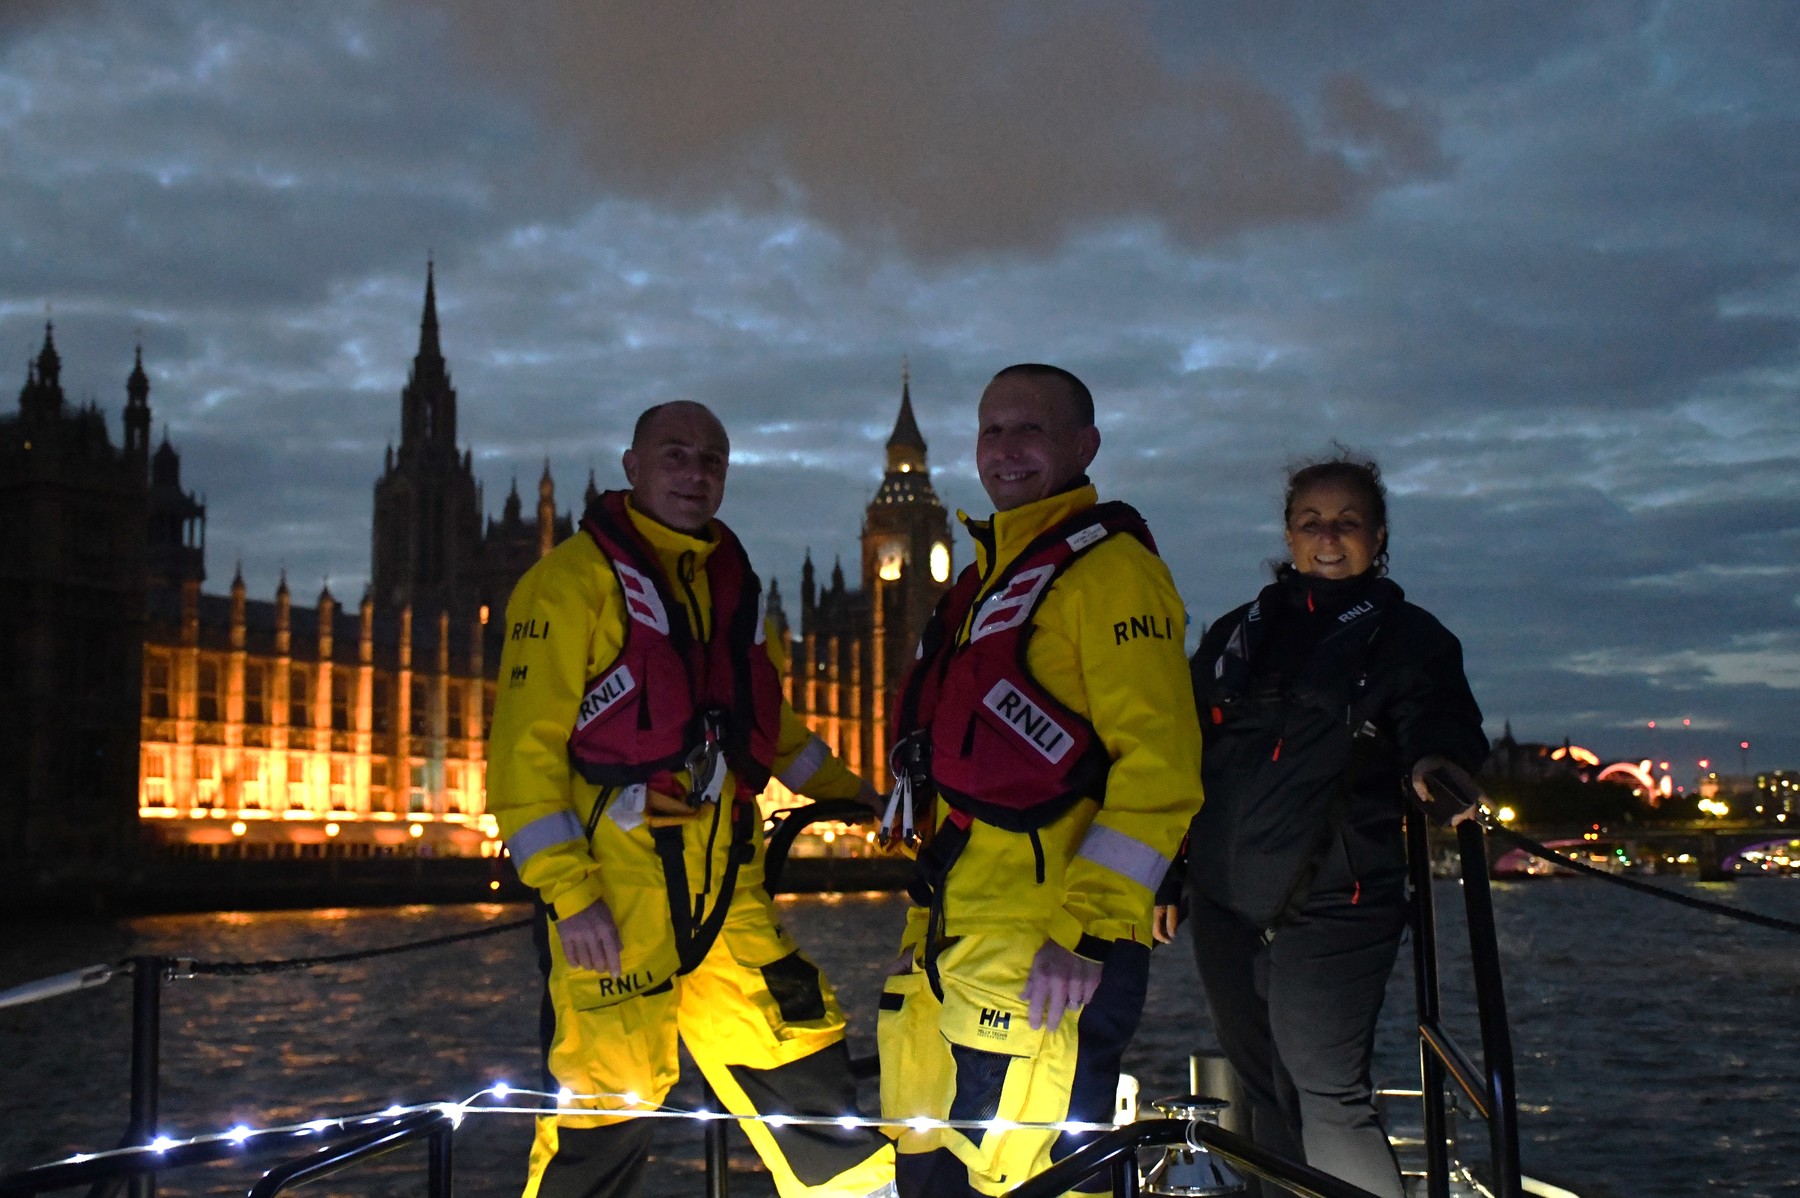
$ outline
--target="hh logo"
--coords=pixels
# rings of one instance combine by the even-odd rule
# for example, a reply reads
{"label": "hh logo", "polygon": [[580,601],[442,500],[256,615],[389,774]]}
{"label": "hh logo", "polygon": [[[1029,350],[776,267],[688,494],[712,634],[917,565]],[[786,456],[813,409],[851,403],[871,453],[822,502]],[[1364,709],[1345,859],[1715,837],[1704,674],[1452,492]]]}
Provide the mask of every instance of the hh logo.
{"label": "hh logo", "polygon": [[1072,738],[1068,731],[1003,678],[995,683],[983,700],[984,704],[1042,755],[1053,764],[1060,762],[1072,746]]}
{"label": "hh logo", "polygon": [[668,614],[654,585],[648,577],[624,563],[614,562],[613,566],[619,578],[628,613],[631,618],[654,629],[661,634],[668,635],[670,628]]}
{"label": "hh logo", "polygon": [[1019,573],[1001,590],[990,595],[980,606],[969,636],[971,642],[990,634],[1012,628],[1024,622],[1034,610],[1037,600],[1055,572],[1055,566],[1046,565]]}
{"label": "hh logo", "polygon": [[524,665],[516,665],[510,670],[509,681],[510,686],[514,688],[524,685],[528,675],[528,667]]}
{"label": "hh logo", "polygon": [[608,711],[636,688],[636,682],[626,665],[622,664],[591,687],[581,702],[574,728],[578,731]]}
{"label": "hh logo", "polygon": [[983,1008],[980,1017],[980,1026],[1004,1030],[1009,1029],[1011,1013],[987,1008]]}

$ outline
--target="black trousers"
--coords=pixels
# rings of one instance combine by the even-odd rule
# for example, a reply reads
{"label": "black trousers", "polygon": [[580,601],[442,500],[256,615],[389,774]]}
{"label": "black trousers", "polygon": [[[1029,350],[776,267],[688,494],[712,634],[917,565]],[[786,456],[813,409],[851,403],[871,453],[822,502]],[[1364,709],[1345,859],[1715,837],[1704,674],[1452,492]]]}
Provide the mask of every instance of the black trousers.
{"label": "black trousers", "polygon": [[1370,1067],[1377,1018],[1405,926],[1405,906],[1396,902],[1351,904],[1346,896],[1318,896],[1265,944],[1261,928],[1198,895],[1191,901],[1190,926],[1197,964],[1223,1052],[1242,1080],[1254,1140],[1262,1146],[1388,1198],[1403,1198],[1398,1166],[1374,1107]]}

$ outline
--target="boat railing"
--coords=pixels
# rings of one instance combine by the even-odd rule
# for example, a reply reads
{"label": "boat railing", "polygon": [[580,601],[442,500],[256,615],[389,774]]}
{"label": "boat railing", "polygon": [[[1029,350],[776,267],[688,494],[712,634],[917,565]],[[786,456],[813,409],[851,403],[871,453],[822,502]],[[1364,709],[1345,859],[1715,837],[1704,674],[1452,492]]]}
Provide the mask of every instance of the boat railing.
{"label": "boat railing", "polygon": [[[203,975],[241,976],[314,967],[421,949],[508,931],[530,922],[523,920],[411,943],[325,956],[268,961],[212,962],[144,955],[51,978],[0,995],[0,1005],[40,1000],[102,984],[127,972],[133,977],[130,1116],[123,1141],[116,1151],[81,1155],[0,1178],[0,1198],[17,1198],[77,1186],[92,1186],[96,1196],[126,1184],[133,1198],[154,1198],[156,1177],[166,1170],[230,1159],[246,1165],[276,1162],[256,1185],[251,1198],[272,1198],[287,1188],[334,1173],[414,1141],[428,1142],[429,1198],[448,1198],[452,1188],[451,1143],[459,1118],[478,1109],[468,1104],[442,1104],[337,1120],[319,1120],[294,1128],[214,1134],[177,1142],[157,1136],[163,987],[170,980]],[[1134,1198],[1140,1193],[1137,1150],[1159,1146],[1213,1154],[1245,1172],[1269,1180],[1294,1193],[1319,1198],[1371,1198],[1364,1190],[1278,1156],[1205,1120],[1147,1119],[1095,1133],[1095,1139],[1012,1192],[1017,1198],[1044,1198],[1102,1170],[1110,1172],[1114,1194]],[[846,800],[815,803],[777,814],[769,831],[766,875],[771,892],[777,890],[788,849],[803,828],[821,821],[856,822],[870,813],[861,804]],[[705,1119],[706,1195],[727,1198],[729,1187],[727,1130],[735,1118],[711,1117]],[[1473,1086],[1474,1069],[1452,1049],[1457,1081]],[[861,1078],[878,1072],[876,1057],[853,1059],[851,1068]],[[705,1098],[709,1110],[718,1107],[710,1091]],[[301,1146],[308,1152],[282,1160]],[[1440,1032],[1433,1042],[1450,1044]],[[1435,987],[1435,959],[1429,969]]]}
{"label": "boat railing", "polygon": [[1303,1198],[1376,1198],[1365,1189],[1259,1147],[1254,1142],[1203,1119],[1162,1118],[1138,1120],[1099,1135],[1047,1169],[1007,1192],[1006,1198],[1057,1198],[1103,1169],[1111,1170],[1113,1198],[1137,1198],[1142,1193],[1138,1157],[1139,1149],[1160,1147],[1206,1153],[1224,1160],[1241,1173],[1253,1174]]}
{"label": "boat railing", "polygon": [[24,1198],[74,1187],[89,1187],[101,1192],[122,1182],[137,1188],[163,1172],[229,1160],[241,1164],[274,1164],[251,1191],[251,1198],[271,1198],[294,1185],[315,1180],[421,1140],[427,1145],[427,1198],[450,1198],[452,1191],[452,1142],[457,1119],[451,1111],[436,1106],[342,1120],[319,1120],[291,1127],[253,1131],[245,1129],[176,1142],[155,1141],[107,1153],[81,1155],[0,1177],[0,1198]]}
{"label": "boat railing", "polygon": [[[0,1177],[0,1198],[16,1198],[85,1184],[97,1198],[128,1185],[132,1198],[154,1198],[156,1175],[168,1169],[223,1160],[269,1162],[303,1147],[310,1151],[276,1164],[257,1186],[255,1198],[265,1198],[414,1141],[428,1142],[431,1198],[447,1198],[451,1189],[451,1139],[469,1104],[434,1104],[263,1131],[238,1130],[177,1141],[157,1135],[162,989],[167,980],[200,975],[240,976],[300,969],[426,949],[528,926],[527,919],[408,943],[326,956],[265,961],[209,962],[145,955],[62,974],[0,993],[0,1007],[37,1001],[97,986],[129,973],[133,979],[130,1115],[122,1145],[113,1151],[85,1154]],[[1441,1003],[1429,832],[1423,819],[1413,812],[1407,822],[1415,996],[1417,1001],[1426,1198],[1448,1198],[1452,1177],[1449,1087],[1454,1086],[1487,1125],[1491,1174],[1485,1187],[1497,1198],[1523,1197],[1512,1049],[1489,883],[1487,831],[1479,820],[1465,820],[1454,829],[1482,1043],[1479,1063],[1459,1045],[1445,1024]],[[1294,1193],[1329,1198],[1368,1198],[1363,1190],[1261,1149],[1246,1138],[1204,1120],[1165,1118],[1091,1129],[1095,1139],[1012,1192],[1015,1198],[1043,1198],[1101,1170],[1111,1171],[1115,1194],[1139,1194],[1137,1151],[1161,1145],[1173,1152],[1208,1153]],[[862,805],[844,799],[780,812],[769,828],[767,880],[776,891],[788,850],[802,829],[821,820],[854,822],[869,815]],[[707,1123],[707,1195],[726,1198],[728,1179],[725,1129],[738,1118],[717,1113],[660,1111],[657,1116],[702,1119]],[[1600,873],[1604,879],[1689,905],[1794,933],[1800,925]],[[1492,834],[1560,864],[1580,867],[1558,853],[1497,825]],[[878,1062],[871,1056],[851,1063],[859,1076],[874,1076]],[[543,1095],[541,1112],[558,1106],[556,1095]]]}
{"label": "boat railing", "polygon": [[1425,1198],[1447,1198],[1452,1177],[1451,1134],[1446,1083],[1454,1083],[1487,1125],[1492,1190],[1496,1198],[1523,1198],[1513,1054],[1493,913],[1484,827],[1479,819],[1469,818],[1454,826],[1482,1053],[1478,1066],[1446,1027],[1443,1017],[1428,823],[1421,813],[1409,810],[1406,829],[1412,901],[1409,905],[1419,1048],[1426,1191]]}

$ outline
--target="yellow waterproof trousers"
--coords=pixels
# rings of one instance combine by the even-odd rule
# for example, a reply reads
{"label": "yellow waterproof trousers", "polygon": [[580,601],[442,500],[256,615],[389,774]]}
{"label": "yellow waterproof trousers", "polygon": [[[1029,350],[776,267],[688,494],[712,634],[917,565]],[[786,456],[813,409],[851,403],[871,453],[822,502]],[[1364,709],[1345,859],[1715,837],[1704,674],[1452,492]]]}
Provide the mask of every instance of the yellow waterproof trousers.
{"label": "yellow waterproof trousers", "polygon": [[[692,972],[676,973],[667,894],[654,856],[628,852],[621,833],[602,820],[599,840],[607,840],[608,897],[625,947],[622,975],[612,979],[567,963],[551,919],[540,920],[539,949],[548,984],[543,1022],[548,1089],[616,1097],[579,1100],[596,1113],[539,1118],[524,1198],[609,1198],[630,1193],[650,1144],[653,1120],[626,1120],[600,1112],[628,1106],[627,1094],[646,1106],[663,1103],[678,1075],[678,1042],[685,1045],[725,1109],[736,1114],[842,1115],[856,1112],[855,1087],[844,1042],[844,1017],[829,983],[784,931],[762,883],[761,844],[742,870],[717,938]],[[890,1141],[876,1130],[782,1126],[740,1123],[769,1169],[781,1198],[855,1198],[892,1192],[893,1154]],[[639,829],[635,847],[648,850]]]}
{"label": "yellow waterproof trousers", "polygon": [[[1136,1029],[1147,984],[1148,949],[1128,942],[1117,942],[1103,967],[1100,985],[1091,1003],[1067,1013],[1056,1031],[1030,1028],[1022,994],[1041,935],[965,935],[948,943],[937,958],[941,1000],[923,969],[890,977],[884,987],[878,1030],[881,1065],[881,1101],[883,1118],[1035,1122],[1111,1122],[1122,1055]],[[908,1130],[900,1136],[897,1178],[900,1198],[955,1198],[959,1195],[1001,1195],[1070,1153],[1088,1137],[1053,1131]],[[1101,1177],[1090,1182],[1100,1192],[1110,1188]]]}

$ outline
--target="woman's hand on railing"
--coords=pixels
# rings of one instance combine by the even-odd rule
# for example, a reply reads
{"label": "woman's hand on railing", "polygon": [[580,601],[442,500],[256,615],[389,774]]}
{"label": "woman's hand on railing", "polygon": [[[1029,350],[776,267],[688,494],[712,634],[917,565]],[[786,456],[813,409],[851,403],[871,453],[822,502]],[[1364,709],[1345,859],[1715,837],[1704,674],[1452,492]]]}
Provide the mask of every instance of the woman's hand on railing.
{"label": "woman's hand on railing", "polygon": [[1478,817],[1486,796],[1477,782],[1460,766],[1446,758],[1433,754],[1422,758],[1414,765],[1411,775],[1412,786],[1422,806],[1430,818],[1441,825],[1454,827],[1466,820]]}

